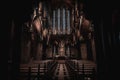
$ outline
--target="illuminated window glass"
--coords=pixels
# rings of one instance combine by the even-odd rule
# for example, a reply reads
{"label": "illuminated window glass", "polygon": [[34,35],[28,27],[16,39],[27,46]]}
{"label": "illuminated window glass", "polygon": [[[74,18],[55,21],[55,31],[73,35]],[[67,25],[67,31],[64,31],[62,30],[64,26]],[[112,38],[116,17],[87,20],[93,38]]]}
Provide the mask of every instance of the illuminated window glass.
{"label": "illuminated window glass", "polygon": [[53,12],[53,33],[55,30],[55,9]]}
{"label": "illuminated window glass", "polygon": [[57,25],[58,29],[58,34],[60,31],[60,9],[58,9],[58,27]]}
{"label": "illuminated window glass", "polygon": [[70,32],[70,12],[71,11],[67,10],[67,16],[68,14],[67,19],[67,28],[69,34]]}
{"label": "illuminated window glass", "polygon": [[[65,9],[64,7],[61,11],[62,11],[62,14],[60,13],[60,8],[57,9],[56,10],[53,10],[53,34],[55,32],[55,29],[58,29],[57,33],[58,32],[59,35],[60,33],[64,34],[66,30],[65,29],[67,28],[67,32],[69,34],[70,33],[70,11]],[[61,25],[62,25],[63,28],[62,29],[60,29]],[[60,24],[60,21],[61,21],[62,24]],[[57,25],[56,25],[56,21],[57,21]],[[59,19],[62,18],[62,20]],[[61,32],[60,30],[62,30]],[[66,15],[67,14],[67,15]],[[57,17],[56,17],[57,16]],[[56,25],[56,26],[55,25]]]}
{"label": "illuminated window glass", "polygon": [[63,7],[63,33],[65,33],[65,25],[66,27],[65,22],[65,9]]}

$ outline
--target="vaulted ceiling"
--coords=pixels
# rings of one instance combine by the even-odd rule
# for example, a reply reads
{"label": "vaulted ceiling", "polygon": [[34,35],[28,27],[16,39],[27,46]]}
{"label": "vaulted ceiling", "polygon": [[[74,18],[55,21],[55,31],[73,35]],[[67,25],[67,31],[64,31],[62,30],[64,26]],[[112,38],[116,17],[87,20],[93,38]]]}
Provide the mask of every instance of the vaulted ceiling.
{"label": "vaulted ceiling", "polygon": [[73,5],[75,1],[76,0],[51,0],[53,7],[58,7],[64,5],[62,6],[73,7]]}

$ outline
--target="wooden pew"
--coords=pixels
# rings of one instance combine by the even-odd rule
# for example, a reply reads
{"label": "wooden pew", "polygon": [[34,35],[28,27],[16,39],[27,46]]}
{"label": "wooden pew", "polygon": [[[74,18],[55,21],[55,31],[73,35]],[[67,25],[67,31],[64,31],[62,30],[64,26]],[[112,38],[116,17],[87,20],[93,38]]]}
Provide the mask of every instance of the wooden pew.
{"label": "wooden pew", "polygon": [[89,80],[87,79],[92,80],[96,80],[96,71],[94,67],[90,65],[84,64],[82,64],[82,65],[77,62],[72,61],[68,60],[66,61],[66,65],[68,69],[70,76],[75,80]]}
{"label": "wooden pew", "polygon": [[71,80],[77,80],[77,75],[75,71],[75,63],[69,60],[67,60],[66,63],[65,63],[68,70],[69,75],[70,79]]}
{"label": "wooden pew", "polygon": [[[46,62],[44,63],[38,64],[38,67],[28,67],[20,68],[20,75],[21,79],[19,80],[47,80],[45,79],[50,80],[51,80],[51,76],[49,75],[53,74],[54,70],[57,65],[57,62],[51,61],[50,62]],[[42,65],[42,66],[41,67],[41,65]]]}

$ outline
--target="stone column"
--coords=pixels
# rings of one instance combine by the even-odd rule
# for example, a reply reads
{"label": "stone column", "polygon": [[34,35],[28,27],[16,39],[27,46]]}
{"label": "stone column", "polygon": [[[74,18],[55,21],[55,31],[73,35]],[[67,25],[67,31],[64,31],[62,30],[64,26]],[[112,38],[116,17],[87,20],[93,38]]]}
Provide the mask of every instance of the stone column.
{"label": "stone column", "polygon": [[46,46],[47,48],[46,43],[46,38],[44,38],[42,44],[42,59],[45,60],[46,58]]}
{"label": "stone column", "polygon": [[25,42],[23,40],[22,44],[22,48],[21,61],[23,63],[28,63],[30,59],[30,53],[31,45],[31,41],[30,40]]}
{"label": "stone column", "polygon": [[94,62],[96,62],[96,54],[95,43],[94,39],[91,40],[92,44],[92,48],[93,58]]}
{"label": "stone column", "polygon": [[86,44],[85,43],[81,43],[81,56],[82,60],[87,60],[87,53]]}
{"label": "stone column", "polygon": [[42,58],[42,44],[40,43],[38,43],[37,48],[36,60],[41,60]]}
{"label": "stone column", "polygon": [[92,48],[91,39],[86,39],[86,43],[87,51],[87,59],[89,60],[93,60]]}
{"label": "stone column", "polygon": [[71,58],[72,48],[71,44],[70,46],[70,54],[69,58]]}
{"label": "stone column", "polygon": [[52,59],[54,56],[54,45],[52,45]]}
{"label": "stone column", "polygon": [[78,55],[78,59],[81,59],[81,43],[78,39],[77,44]]}

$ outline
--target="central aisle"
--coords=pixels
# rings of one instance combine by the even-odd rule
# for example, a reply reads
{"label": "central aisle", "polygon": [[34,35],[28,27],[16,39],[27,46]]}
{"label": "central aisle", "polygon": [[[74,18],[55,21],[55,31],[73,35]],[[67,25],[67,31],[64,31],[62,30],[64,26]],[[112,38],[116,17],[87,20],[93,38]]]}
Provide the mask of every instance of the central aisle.
{"label": "central aisle", "polygon": [[65,63],[62,62],[62,63],[59,62],[55,71],[54,75],[54,79],[57,80],[69,80],[69,76]]}

